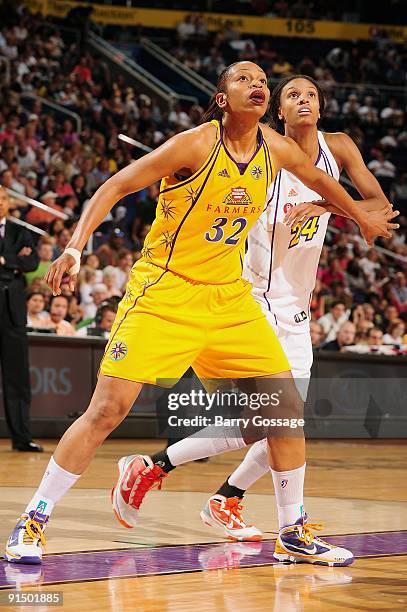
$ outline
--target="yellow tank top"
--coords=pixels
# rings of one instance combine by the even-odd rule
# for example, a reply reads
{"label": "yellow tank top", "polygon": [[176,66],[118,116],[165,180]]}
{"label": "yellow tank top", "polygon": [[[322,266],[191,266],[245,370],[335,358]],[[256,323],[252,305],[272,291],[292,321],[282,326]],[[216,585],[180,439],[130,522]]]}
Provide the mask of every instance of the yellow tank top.
{"label": "yellow tank top", "polygon": [[195,281],[211,284],[221,284],[236,281],[241,275],[245,240],[250,229],[265,208],[267,190],[274,177],[274,168],[268,147],[259,128],[257,149],[248,164],[238,164],[229,153],[223,141],[223,127],[218,121],[212,121],[217,127],[216,142],[210,154],[200,169],[189,178],[175,184],[172,177],[162,179],[155,220],[142,248],[142,260],[158,266]]}

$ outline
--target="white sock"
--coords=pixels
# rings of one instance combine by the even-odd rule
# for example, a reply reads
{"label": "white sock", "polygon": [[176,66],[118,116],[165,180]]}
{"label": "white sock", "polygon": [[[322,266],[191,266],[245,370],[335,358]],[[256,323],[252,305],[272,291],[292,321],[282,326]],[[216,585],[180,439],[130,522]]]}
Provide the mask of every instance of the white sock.
{"label": "white sock", "polygon": [[263,439],[258,441],[251,446],[242,462],[228,478],[228,483],[231,485],[243,490],[247,489],[261,477],[269,472],[270,465],[269,464],[267,439]]}
{"label": "white sock", "polygon": [[242,448],[246,445],[241,435],[239,426],[221,428],[217,426],[209,426],[185,439],[179,441],[167,448],[167,454],[172,465],[176,466],[187,462],[212,456],[226,452]]}
{"label": "white sock", "polygon": [[278,472],[270,468],[272,474],[278,511],[279,529],[286,526],[294,524],[304,513],[304,508],[303,493],[306,463],[302,466],[291,471]]}
{"label": "white sock", "polygon": [[52,456],[46,470],[37,491],[32,499],[27,506],[25,512],[36,511],[41,514],[50,515],[55,505],[63,496],[75,483],[81,476],[69,472],[57,465]]}

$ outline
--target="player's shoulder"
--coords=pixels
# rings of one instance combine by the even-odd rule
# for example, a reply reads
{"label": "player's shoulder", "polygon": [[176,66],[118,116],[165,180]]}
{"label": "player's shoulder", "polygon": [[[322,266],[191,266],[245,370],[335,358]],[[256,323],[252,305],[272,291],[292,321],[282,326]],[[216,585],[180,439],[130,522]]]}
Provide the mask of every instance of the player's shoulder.
{"label": "player's shoulder", "polygon": [[215,124],[211,123],[205,123],[188,130],[183,131],[177,134],[170,139],[173,148],[180,151],[187,152],[191,159],[195,157],[200,158],[208,153],[213,147],[216,141],[217,135],[217,128]]}
{"label": "player's shoulder", "polygon": [[343,132],[322,132],[325,140],[330,148],[341,147],[352,147],[356,146],[354,142],[349,135]]}
{"label": "player's shoulder", "polygon": [[260,126],[264,139],[270,148],[283,148],[290,149],[288,148],[298,147],[294,140],[288,136],[282,135],[268,125],[262,124]]}
{"label": "player's shoulder", "polygon": [[327,133],[322,133],[331,152],[337,160],[342,166],[349,162],[350,157],[354,157],[354,154],[358,152],[358,148],[356,144],[349,135],[343,132],[331,132]]}
{"label": "player's shoulder", "polygon": [[194,141],[199,144],[200,142],[204,143],[213,142],[216,140],[217,132],[217,125],[211,122],[207,122],[192,128],[181,132],[175,136],[178,140],[187,141]]}

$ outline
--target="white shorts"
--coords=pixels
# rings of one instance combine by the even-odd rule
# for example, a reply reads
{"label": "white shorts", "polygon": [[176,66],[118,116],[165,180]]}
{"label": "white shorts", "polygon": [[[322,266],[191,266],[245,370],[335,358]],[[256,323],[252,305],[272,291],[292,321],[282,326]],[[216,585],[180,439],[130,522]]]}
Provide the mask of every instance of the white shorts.
{"label": "white shorts", "polygon": [[313,353],[311,339],[309,331],[302,333],[291,333],[275,324],[275,316],[264,310],[268,320],[272,326],[290,363],[292,373],[298,390],[303,400],[306,401],[313,360]]}

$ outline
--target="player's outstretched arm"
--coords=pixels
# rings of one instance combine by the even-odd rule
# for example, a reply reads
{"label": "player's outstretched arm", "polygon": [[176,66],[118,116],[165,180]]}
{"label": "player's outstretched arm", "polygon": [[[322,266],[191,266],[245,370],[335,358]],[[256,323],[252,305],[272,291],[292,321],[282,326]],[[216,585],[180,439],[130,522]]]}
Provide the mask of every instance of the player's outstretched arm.
{"label": "player's outstretched arm", "polygon": [[273,133],[270,144],[276,169],[284,168],[298,177],[304,184],[341,210],[358,224],[361,232],[367,243],[371,245],[377,236],[391,237],[390,230],[392,226],[385,214],[379,212],[371,214],[366,213],[349,195],[337,181],[314,166],[309,158],[292,139]]}
{"label": "player's outstretched arm", "polygon": [[383,192],[379,183],[376,178],[367,167],[358,148],[351,138],[345,133],[326,134],[327,142],[334,156],[341,168],[345,170],[357,190],[364,200],[357,203],[367,212],[393,208],[391,204]]}
{"label": "player's outstretched arm", "polygon": [[[399,215],[399,211],[393,211],[391,204],[383,192],[377,180],[367,167],[356,145],[348,135],[343,133],[325,134],[328,145],[341,169],[345,169],[353,184],[364,199],[356,203],[362,210],[368,213],[379,211],[384,214],[389,222]],[[311,204],[300,204],[288,213],[285,220],[287,224],[302,223],[315,214]],[[323,208],[329,212],[343,216],[350,217],[331,202],[319,201],[317,209]],[[398,229],[399,224],[391,224],[388,229]]]}
{"label": "player's outstretched arm", "polygon": [[[207,123],[194,129],[178,134],[152,152],[140,159],[130,164],[110,178],[95,192],[81,217],[73,235],[66,248],[81,252],[93,232],[100,224],[115,204],[125,196],[151,185],[166,176],[172,175],[183,168],[188,168],[193,171],[199,166],[209,153],[215,141],[215,129]],[[63,276],[68,273],[77,262],[72,254],[65,252],[50,266],[45,279],[56,295],[61,294],[60,286]],[[74,289],[77,275],[71,272],[70,287]]]}

